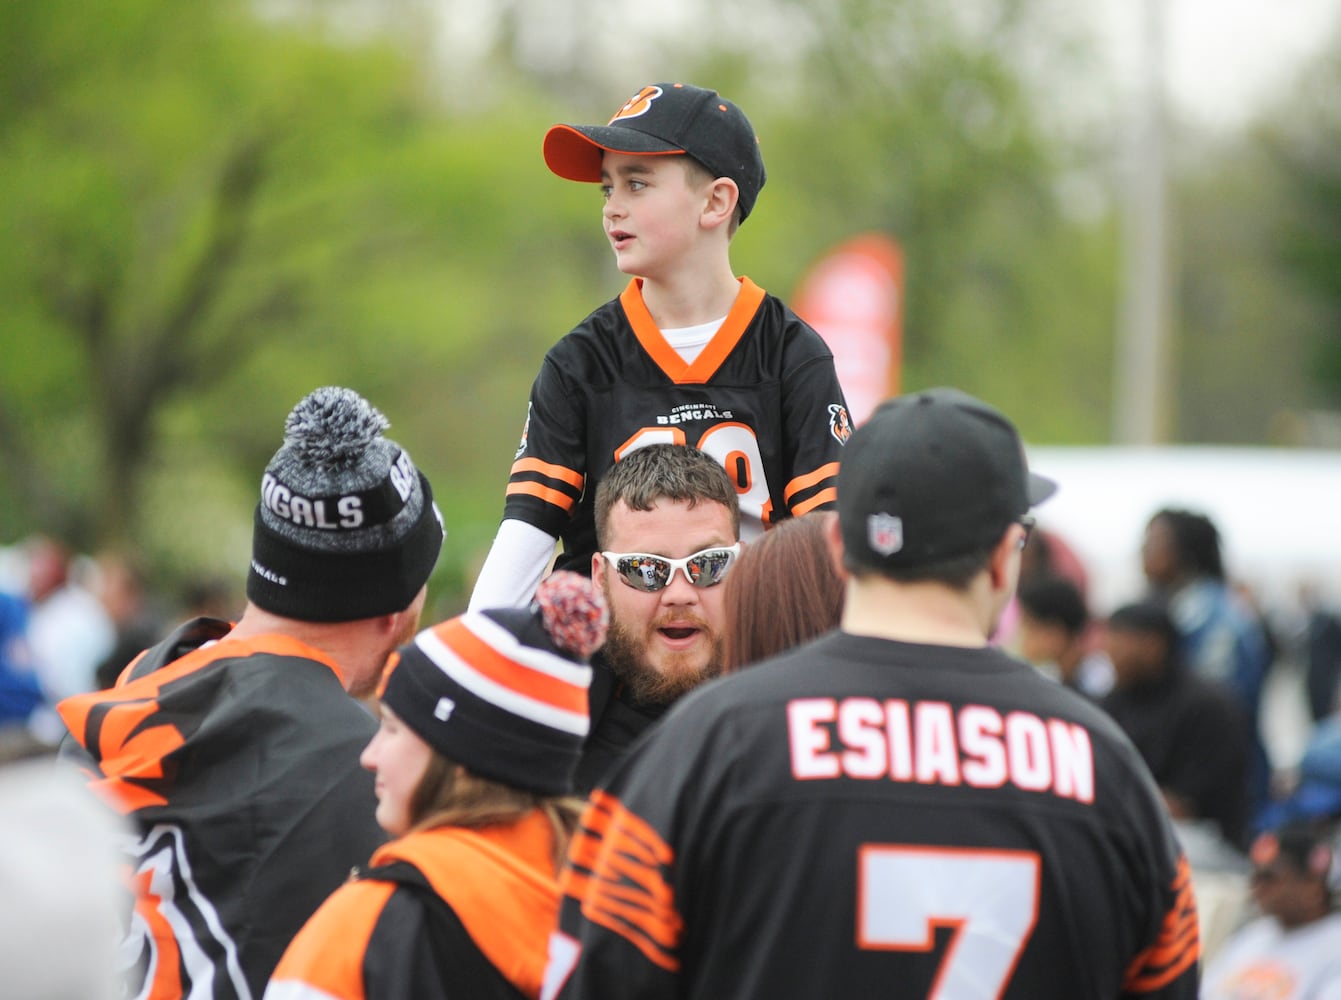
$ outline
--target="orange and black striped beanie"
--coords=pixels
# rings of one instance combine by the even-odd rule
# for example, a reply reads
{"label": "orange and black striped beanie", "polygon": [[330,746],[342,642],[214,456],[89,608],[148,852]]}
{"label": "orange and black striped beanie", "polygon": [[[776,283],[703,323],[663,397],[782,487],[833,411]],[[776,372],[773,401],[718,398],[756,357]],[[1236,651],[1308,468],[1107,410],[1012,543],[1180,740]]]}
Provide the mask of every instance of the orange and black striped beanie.
{"label": "orange and black striped beanie", "polygon": [[589,729],[588,691],[592,677],[587,661],[604,641],[608,619],[604,598],[586,577],[562,570],[543,580],[530,607],[467,612],[423,631],[389,658],[382,684],[381,699],[400,719],[443,756],[480,777],[547,796],[571,794],[574,771]]}

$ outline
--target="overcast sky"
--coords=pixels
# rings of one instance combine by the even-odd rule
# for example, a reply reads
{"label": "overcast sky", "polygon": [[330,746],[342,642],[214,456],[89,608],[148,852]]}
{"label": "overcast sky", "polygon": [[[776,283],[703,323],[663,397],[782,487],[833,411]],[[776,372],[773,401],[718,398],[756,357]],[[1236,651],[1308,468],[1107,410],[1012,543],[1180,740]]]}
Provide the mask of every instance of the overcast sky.
{"label": "overcast sky", "polygon": [[[1212,123],[1227,126],[1240,123],[1289,78],[1291,69],[1319,52],[1323,45],[1334,41],[1341,16],[1341,0],[1159,0],[1165,12],[1166,77],[1172,101]],[[1141,65],[1141,43],[1147,0],[1087,0],[1100,28],[1108,39],[1116,71],[1125,79],[1132,79]]]}

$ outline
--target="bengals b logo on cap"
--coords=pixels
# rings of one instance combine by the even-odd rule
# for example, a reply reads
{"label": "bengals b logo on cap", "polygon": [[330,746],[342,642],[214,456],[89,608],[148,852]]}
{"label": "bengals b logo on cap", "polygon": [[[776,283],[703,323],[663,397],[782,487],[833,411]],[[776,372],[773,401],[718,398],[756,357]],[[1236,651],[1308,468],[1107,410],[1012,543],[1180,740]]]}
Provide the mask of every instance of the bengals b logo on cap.
{"label": "bengals b logo on cap", "polygon": [[647,113],[652,108],[652,102],[663,94],[662,88],[652,85],[644,87],[620,108],[607,124],[612,124],[620,119],[635,118]]}

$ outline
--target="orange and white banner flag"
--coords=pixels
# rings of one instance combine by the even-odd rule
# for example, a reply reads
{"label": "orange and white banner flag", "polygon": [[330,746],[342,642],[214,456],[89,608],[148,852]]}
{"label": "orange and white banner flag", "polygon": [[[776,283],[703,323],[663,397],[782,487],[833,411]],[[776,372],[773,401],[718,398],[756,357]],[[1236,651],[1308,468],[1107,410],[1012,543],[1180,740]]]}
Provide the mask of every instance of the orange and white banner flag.
{"label": "orange and white banner flag", "polygon": [[879,233],[865,233],[851,238],[825,253],[807,272],[792,299],[793,311],[818,331],[833,352],[836,370],[854,426],[863,422],[879,403],[899,393],[901,357],[903,286],[903,257],[897,242]]}

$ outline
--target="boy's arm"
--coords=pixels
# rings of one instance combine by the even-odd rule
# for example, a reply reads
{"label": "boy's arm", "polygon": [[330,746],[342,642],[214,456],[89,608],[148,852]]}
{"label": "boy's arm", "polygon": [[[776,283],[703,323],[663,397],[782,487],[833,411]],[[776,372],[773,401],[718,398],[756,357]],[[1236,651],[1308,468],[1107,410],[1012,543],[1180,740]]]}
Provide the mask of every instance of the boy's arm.
{"label": "boy's arm", "polygon": [[558,538],[583,495],[586,463],[584,413],[561,374],[561,341],[546,357],[532,386],[525,421],[509,479],[502,521],[474,587],[468,606],[472,610],[493,607],[525,607],[532,599],[536,586],[552,563]]}
{"label": "boy's arm", "polygon": [[814,510],[832,509],[835,505],[837,472],[843,448],[853,429],[845,398],[834,367],[832,356],[813,331],[811,335],[819,344],[817,354],[792,372],[784,382],[782,406],[785,430],[784,446],[788,480],[784,492],[788,513],[796,517]]}
{"label": "boy's arm", "polygon": [[537,586],[552,560],[557,539],[540,529],[517,519],[505,519],[501,524],[472,591],[468,607],[471,611],[488,608],[523,607],[529,605]]}

